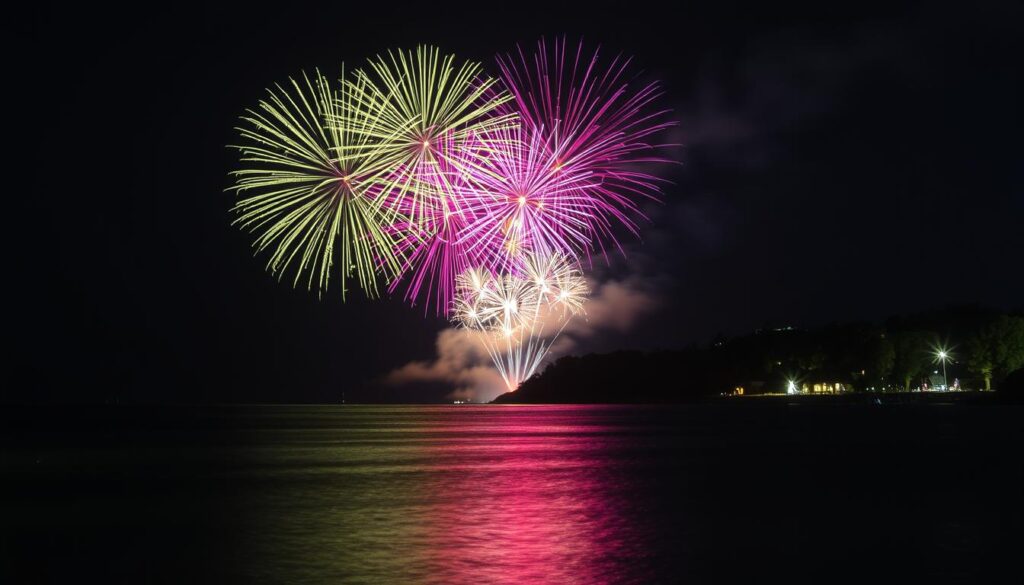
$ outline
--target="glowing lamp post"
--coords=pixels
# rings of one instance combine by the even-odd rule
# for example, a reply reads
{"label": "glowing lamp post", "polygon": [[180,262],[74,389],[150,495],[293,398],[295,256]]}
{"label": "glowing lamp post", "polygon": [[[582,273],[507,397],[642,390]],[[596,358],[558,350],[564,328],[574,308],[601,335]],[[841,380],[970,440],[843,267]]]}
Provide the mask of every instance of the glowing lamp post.
{"label": "glowing lamp post", "polygon": [[944,391],[949,391],[946,374],[946,362],[949,357],[948,351],[941,349],[936,352],[936,357],[939,362],[940,360],[942,364],[943,374],[943,383]]}

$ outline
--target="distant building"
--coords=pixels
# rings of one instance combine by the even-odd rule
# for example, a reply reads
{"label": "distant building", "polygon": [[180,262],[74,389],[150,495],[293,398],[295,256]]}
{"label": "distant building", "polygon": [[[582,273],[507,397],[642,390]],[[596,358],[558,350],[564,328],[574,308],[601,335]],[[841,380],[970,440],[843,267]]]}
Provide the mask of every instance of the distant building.
{"label": "distant building", "polygon": [[731,396],[745,396],[765,394],[772,392],[763,380],[746,380],[722,393],[722,395]]}
{"label": "distant building", "polygon": [[782,393],[790,395],[838,394],[854,391],[850,383],[827,378],[811,379],[807,381],[787,379],[767,381],[761,380],[749,380],[744,384],[736,386],[722,394],[727,395],[744,395],[775,394]]}
{"label": "distant building", "polygon": [[846,392],[852,389],[849,385],[836,381],[819,381],[817,382],[803,382],[800,387],[800,394],[837,394]]}

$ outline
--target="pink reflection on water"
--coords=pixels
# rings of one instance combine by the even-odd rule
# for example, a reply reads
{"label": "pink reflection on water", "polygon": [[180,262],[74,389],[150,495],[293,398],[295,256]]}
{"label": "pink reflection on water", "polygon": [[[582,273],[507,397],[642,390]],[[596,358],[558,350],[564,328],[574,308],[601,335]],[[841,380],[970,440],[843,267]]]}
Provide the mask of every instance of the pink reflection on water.
{"label": "pink reflection on water", "polygon": [[423,511],[423,533],[427,545],[419,557],[427,566],[424,575],[439,582],[518,583],[594,583],[623,580],[626,576],[639,576],[637,564],[643,564],[642,538],[637,532],[625,471],[618,467],[612,454],[620,446],[612,427],[582,416],[578,408],[544,407],[510,410],[492,407],[480,410],[471,425],[462,418],[440,417],[426,432],[446,439],[427,443],[425,454],[436,477],[429,478],[429,504]]}

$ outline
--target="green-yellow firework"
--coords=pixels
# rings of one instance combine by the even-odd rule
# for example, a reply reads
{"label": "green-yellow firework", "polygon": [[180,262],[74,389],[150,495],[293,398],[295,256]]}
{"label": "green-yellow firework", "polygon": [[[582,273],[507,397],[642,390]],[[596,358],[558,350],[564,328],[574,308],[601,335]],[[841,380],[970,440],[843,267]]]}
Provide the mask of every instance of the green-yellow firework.
{"label": "green-yellow firework", "polygon": [[516,115],[501,108],[512,97],[498,87],[498,81],[483,75],[481,64],[466,61],[456,68],[454,55],[442,55],[436,47],[420,46],[414,51],[391,51],[370,61],[368,70],[358,70],[347,86],[353,97],[343,116],[356,120],[356,132],[364,138],[363,146],[351,146],[344,152],[371,158],[385,206],[393,213],[400,210],[413,224],[423,226],[438,198],[446,196],[443,182],[439,184],[436,168],[440,159],[456,145],[516,122]]}
{"label": "green-yellow firework", "polygon": [[318,70],[311,78],[303,72],[301,80],[290,79],[290,86],[267,90],[270,96],[240,118],[245,123],[237,128],[244,143],[233,147],[240,151],[243,169],[233,172],[238,200],[232,211],[239,213],[234,222],[254,234],[257,253],[269,250],[268,270],[279,279],[293,272],[293,287],[303,281],[308,289],[327,290],[334,261],[341,263],[343,299],[347,290],[347,280],[354,278],[369,297],[377,296],[378,272],[387,280],[399,272],[401,261],[395,254],[394,236],[387,230],[380,197],[374,197],[377,150],[368,144],[378,138],[365,132],[356,132],[353,120],[342,113],[353,110],[352,100],[367,93],[362,82],[342,84],[337,91]]}

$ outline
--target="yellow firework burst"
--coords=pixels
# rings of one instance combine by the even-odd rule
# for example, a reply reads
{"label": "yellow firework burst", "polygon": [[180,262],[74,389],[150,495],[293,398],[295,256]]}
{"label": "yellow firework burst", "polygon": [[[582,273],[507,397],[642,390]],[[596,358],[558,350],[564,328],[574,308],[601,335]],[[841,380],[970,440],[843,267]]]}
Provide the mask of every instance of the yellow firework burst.
{"label": "yellow firework burst", "polygon": [[414,226],[424,224],[446,193],[445,184],[436,180],[436,167],[452,150],[451,145],[473,140],[482,134],[514,124],[516,114],[498,114],[495,109],[512,99],[506,92],[499,90],[495,79],[484,76],[480,64],[466,61],[456,66],[455,55],[443,55],[436,47],[420,46],[414,51],[393,51],[370,61],[367,70],[358,70],[347,86],[353,98],[342,115],[352,120],[363,140],[362,144],[349,146],[343,156],[351,154],[372,159],[376,181],[389,212],[406,215]]}
{"label": "yellow firework burst", "polygon": [[376,296],[378,275],[388,279],[398,273],[402,261],[396,256],[394,239],[385,226],[393,219],[394,211],[384,214],[375,177],[379,172],[378,149],[370,146],[375,136],[357,130],[355,121],[342,113],[354,110],[353,103],[369,93],[364,81],[339,85],[340,89],[333,89],[329,80],[317,71],[311,76],[304,73],[301,78],[268,90],[268,97],[240,118],[243,123],[237,129],[244,143],[232,146],[240,151],[243,168],[232,173],[236,183],[230,188],[240,197],[233,209],[238,215],[234,222],[254,234],[257,253],[269,250],[267,269],[279,279],[293,272],[293,287],[304,282],[308,289],[327,290],[334,262],[340,262],[343,299],[352,277],[369,296]]}

